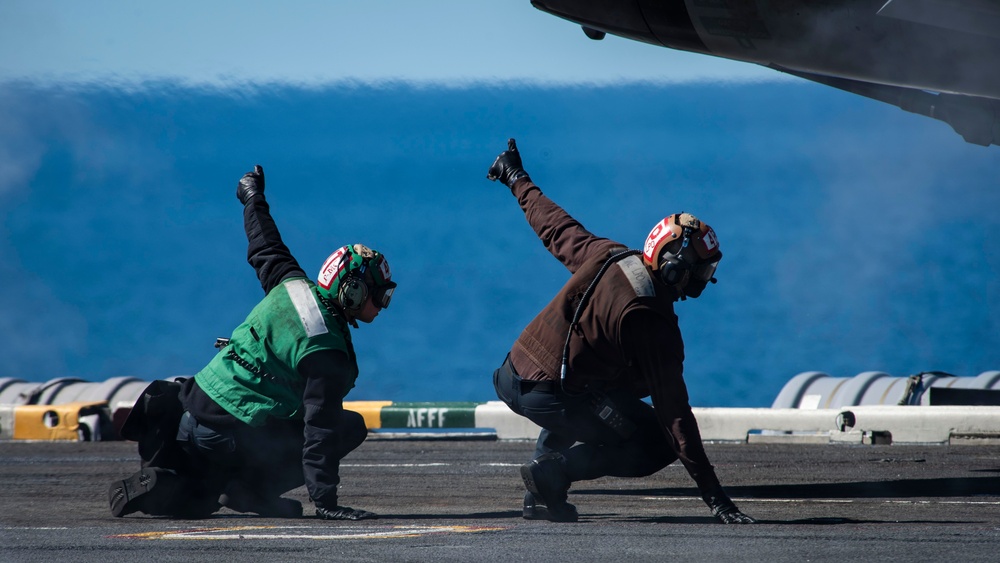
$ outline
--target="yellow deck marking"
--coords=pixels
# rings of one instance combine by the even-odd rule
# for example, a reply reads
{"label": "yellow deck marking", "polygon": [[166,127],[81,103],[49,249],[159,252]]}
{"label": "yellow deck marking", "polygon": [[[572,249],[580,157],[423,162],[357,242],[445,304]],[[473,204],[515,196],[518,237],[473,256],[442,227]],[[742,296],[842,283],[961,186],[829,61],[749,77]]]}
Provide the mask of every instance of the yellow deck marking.
{"label": "yellow deck marking", "polygon": [[472,526],[457,525],[453,526],[422,526],[372,525],[362,526],[351,524],[340,527],[334,525],[322,526],[242,526],[211,528],[200,528],[112,535],[107,537],[117,539],[169,540],[238,540],[258,539],[263,540],[280,539],[337,540],[405,538],[437,534],[468,533],[478,533],[504,530],[508,527]]}

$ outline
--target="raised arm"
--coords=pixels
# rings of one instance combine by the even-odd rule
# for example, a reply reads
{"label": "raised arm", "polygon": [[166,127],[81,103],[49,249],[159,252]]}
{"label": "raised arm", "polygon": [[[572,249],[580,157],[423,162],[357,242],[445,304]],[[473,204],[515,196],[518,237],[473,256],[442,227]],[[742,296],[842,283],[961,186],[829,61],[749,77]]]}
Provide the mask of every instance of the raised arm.
{"label": "raised arm", "polygon": [[247,261],[254,268],[265,294],[278,285],[284,280],[291,277],[306,277],[306,275],[283,242],[276,225],[270,213],[269,206],[264,197],[264,171],[260,165],[256,165],[254,171],[246,173],[240,180],[237,187],[237,197],[244,206],[244,225],[248,243]]}
{"label": "raised arm", "polygon": [[592,252],[596,244],[606,243],[608,239],[597,237],[588,231],[562,208],[542,193],[524,170],[515,140],[511,138],[508,142],[508,150],[500,154],[488,170],[487,178],[494,181],[499,180],[510,188],[517,199],[529,224],[550,253],[562,262],[571,272],[575,272]]}

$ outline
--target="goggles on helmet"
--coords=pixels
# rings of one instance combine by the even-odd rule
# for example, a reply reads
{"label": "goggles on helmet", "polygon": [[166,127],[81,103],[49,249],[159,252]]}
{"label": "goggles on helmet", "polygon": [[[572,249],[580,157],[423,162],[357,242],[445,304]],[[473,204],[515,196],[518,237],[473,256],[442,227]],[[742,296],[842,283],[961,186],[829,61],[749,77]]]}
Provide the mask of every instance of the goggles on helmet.
{"label": "goggles on helmet", "polygon": [[362,271],[370,284],[372,289],[372,303],[380,309],[384,309],[389,306],[389,302],[392,301],[392,294],[396,289],[396,282],[392,281],[392,273],[389,269],[389,263],[381,253],[375,252],[375,256],[371,258],[366,258],[362,266]]}
{"label": "goggles on helmet", "polygon": [[709,261],[705,261],[694,264],[691,268],[691,273],[694,278],[706,282],[711,281],[714,277],[717,267],[722,256],[721,252],[717,252]]}
{"label": "goggles on helmet", "polygon": [[[706,282],[712,280],[723,254],[718,249],[716,242],[711,246],[715,253],[706,258],[700,258],[705,251],[697,245],[706,246],[704,239],[696,239],[692,237],[692,229],[685,228],[683,232],[682,247],[677,256],[687,264],[691,275],[694,279]],[[714,243],[714,231],[710,231],[712,238]],[[688,258],[692,251],[694,255]]]}
{"label": "goggles on helmet", "polygon": [[372,301],[374,305],[381,309],[387,308],[391,300],[392,295],[396,286],[395,283],[391,285],[376,287],[372,293]]}
{"label": "goggles on helmet", "polygon": [[366,260],[366,266],[370,267],[366,270],[370,273],[370,277],[372,288],[372,298],[373,304],[382,309],[387,308],[391,300],[392,295],[397,284],[391,280],[391,272],[384,256],[380,253],[375,253],[374,258]]}

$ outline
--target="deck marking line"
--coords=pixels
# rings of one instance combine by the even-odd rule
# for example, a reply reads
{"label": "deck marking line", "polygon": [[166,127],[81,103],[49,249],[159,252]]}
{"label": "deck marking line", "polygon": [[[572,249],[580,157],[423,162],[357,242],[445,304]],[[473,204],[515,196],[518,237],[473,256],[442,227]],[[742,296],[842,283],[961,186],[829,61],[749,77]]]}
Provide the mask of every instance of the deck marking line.
{"label": "deck marking line", "polygon": [[201,528],[112,535],[106,537],[114,539],[179,540],[270,540],[274,539],[283,540],[293,539],[322,540],[390,539],[395,538],[416,537],[439,534],[476,533],[499,531],[510,529],[506,527],[454,525],[450,526],[396,526],[392,525],[376,526],[372,525],[366,526],[347,525],[339,527],[335,526],[240,526],[213,528]]}

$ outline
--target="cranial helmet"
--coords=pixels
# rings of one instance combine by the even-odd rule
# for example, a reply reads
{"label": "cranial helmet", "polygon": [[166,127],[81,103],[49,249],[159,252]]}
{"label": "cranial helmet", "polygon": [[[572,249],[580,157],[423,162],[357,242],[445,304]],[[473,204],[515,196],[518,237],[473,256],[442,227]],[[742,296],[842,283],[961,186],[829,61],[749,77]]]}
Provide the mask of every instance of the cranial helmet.
{"label": "cranial helmet", "polygon": [[397,284],[391,280],[391,273],[388,263],[383,255],[359,243],[352,246],[343,246],[332,253],[324,262],[320,270],[317,280],[320,294],[327,299],[335,300],[349,312],[356,312],[361,309],[370,294],[376,307],[387,308],[393,292]]}
{"label": "cranial helmet", "polygon": [[663,282],[679,290],[682,296],[698,297],[708,282],[712,280],[718,263],[722,256],[714,229],[693,215],[684,212],[666,217],[657,224],[648,235],[643,248],[643,261],[657,273]]}

